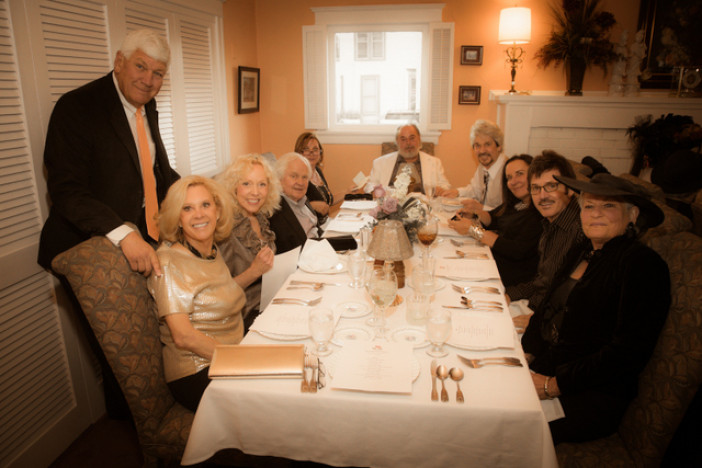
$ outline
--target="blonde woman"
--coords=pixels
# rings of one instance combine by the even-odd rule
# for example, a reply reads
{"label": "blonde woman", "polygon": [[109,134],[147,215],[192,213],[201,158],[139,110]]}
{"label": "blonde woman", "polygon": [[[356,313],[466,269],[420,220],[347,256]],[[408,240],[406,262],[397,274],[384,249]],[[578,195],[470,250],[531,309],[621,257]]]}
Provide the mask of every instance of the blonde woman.
{"label": "blonde woman", "polygon": [[246,291],[246,305],[243,312],[245,333],[259,313],[262,275],[272,268],[275,251],[275,235],[269,226],[268,217],[280,206],[280,183],[267,161],[260,154],[249,154],[236,158],[218,179],[233,198],[232,214],[233,218],[233,229],[228,239],[221,244],[222,255],[235,281]]}
{"label": "blonde woman", "polygon": [[207,374],[216,344],[238,344],[243,336],[243,324],[241,312],[245,302],[244,292],[231,276],[215,243],[227,238],[232,228],[231,199],[224,189],[212,180],[198,176],[190,176],[179,180],[171,186],[162,204],[158,221],[162,242],[156,253],[162,269],[162,276],[151,275],[148,280],[148,287],[157,304],[163,355],[165,377],[175,400],[194,412],[209,381]]}

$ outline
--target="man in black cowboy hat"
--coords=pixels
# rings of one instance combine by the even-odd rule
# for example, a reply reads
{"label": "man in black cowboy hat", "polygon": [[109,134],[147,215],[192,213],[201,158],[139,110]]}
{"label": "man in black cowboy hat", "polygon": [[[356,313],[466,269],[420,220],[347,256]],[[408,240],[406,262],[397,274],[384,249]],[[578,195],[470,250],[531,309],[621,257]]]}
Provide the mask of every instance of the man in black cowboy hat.
{"label": "man in black cowboy hat", "polygon": [[628,406],[638,392],[638,376],[650,358],[667,315],[670,302],[670,280],[667,265],[656,252],[638,241],[638,233],[663,221],[663,213],[639,187],[623,179],[605,173],[596,175],[588,182],[558,175],[555,180],[581,194],[579,198],[581,224],[587,242],[572,248],[531,320],[521,342],[531,369],[535,389],[541,399],[559,398],[566,417],[549,422],[554,443],[577,442],[605,437],[615,432]]}

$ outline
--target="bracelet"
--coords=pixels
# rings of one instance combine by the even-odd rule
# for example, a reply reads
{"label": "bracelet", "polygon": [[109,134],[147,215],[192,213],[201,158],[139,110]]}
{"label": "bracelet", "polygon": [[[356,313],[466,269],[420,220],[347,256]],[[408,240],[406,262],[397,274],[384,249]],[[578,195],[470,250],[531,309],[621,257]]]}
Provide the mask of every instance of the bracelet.
{"label": "bracelet", "polygon": [[469,235],[479,241],[481,241],[484,235],[485,230],[482,228],[478,226],[471,226],[469,229]]}
{"label": "bracelet", "polygon": [[551,378],[552,377],[546,377],[544,384],[544,392],[546,397],[550,400],[554,398],[549,392],[548,387],[549,382]]}

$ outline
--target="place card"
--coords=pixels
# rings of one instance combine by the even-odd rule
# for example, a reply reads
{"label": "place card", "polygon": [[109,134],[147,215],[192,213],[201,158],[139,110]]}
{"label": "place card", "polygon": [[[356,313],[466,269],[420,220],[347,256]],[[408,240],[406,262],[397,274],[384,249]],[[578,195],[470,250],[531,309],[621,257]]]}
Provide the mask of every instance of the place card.
{"label": "place card", "polygon": [[473,312],[457,312],[452,314],[452,333],[449,340],[449,344],[459,348],[471,350],[485,350],[501,348],[514,349],[514,344],[513,327],[511,319],[508,315],[504,314],[497,316],[488,316],[478,315]]}
{"label": "place card", "polygon": [[399,393],[408,394],[412,392],[413,371],[412,364],[414,357],[411,345],[406,343],[380,342],[347,342],[343,348],[335,352],[336,355],[331,389],[355,390],[370,392]]}

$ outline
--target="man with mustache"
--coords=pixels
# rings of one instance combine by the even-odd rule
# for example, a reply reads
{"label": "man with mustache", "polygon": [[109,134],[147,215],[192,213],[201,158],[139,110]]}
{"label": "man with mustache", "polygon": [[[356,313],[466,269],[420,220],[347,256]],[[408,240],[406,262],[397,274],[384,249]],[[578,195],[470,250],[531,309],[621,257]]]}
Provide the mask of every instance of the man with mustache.
{"label": "man with mustache", "polygon": [[460,196],[467,198],[463,203],[467,212],[474,212],[482,210],[488,211],[502,204],[502,172],[507,159],[502,150],[504,135],[501,129],[494,123],[487,120],[480,119],[472,126],[470,134],[471,147],[480,164],[468,185],[459,189],[446,192],[443,196],[450,197]]}
{"label": "man with mustache", "polygon": [[443,166],[440,159],[420,151],[422,145],[420,133],[418,127],[413,124],[407,124],[399,127],[396,133],[397,152],[390,153],[374,160],[369,180],[365,187],[365,192],[370,194],[377,185],[392,186],[396,177],[405,167],[409,165],[412,182],[409,188],[409,192],[420,192],[431,196],[431,190],[435,196],[445,196],[446,192],[450,190],[450,184],[445,176]]}
{"label": "man with mustache", "polygon": [[[574,193],[564,185],[556,180],[553,176],[561,176],[575,178],[574,170],[568,160],[553,151],[546,150],[534,159],[528,170],[528,181],[533,203],[543,217],[543,231],[538,245],[539,259],[536,276],[530,281],[506,288],[506,294],[510,300],[528,299],[530,309],[536,310],[543,299],[548,286],[561,266],[567,253],[571,247],[585,239],[581,226],[579,205]],[[528,316],[515,317],[515,323],[518,328],[525,327],[528,322]]]}

